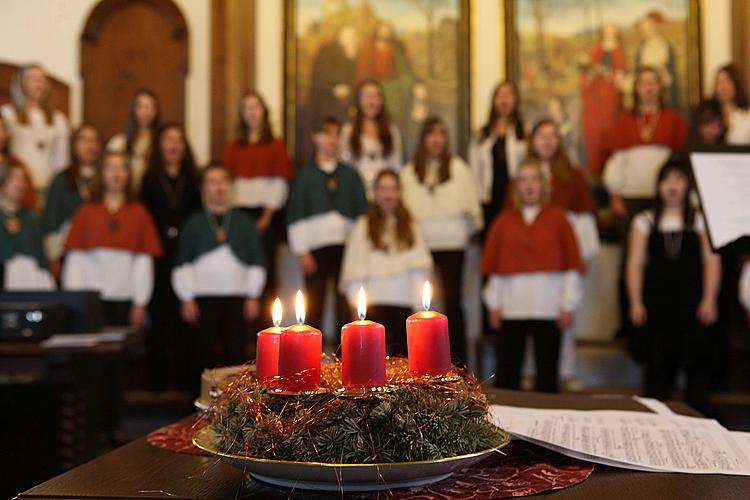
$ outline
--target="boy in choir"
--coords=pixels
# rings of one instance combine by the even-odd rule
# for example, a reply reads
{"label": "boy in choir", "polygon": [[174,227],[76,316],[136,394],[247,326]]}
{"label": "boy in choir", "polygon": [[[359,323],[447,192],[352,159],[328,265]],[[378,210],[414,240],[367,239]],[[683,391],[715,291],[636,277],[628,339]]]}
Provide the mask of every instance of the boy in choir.
{"label": "boy in choir", "polygon": [[30,189],[25,168],[16,162],[9,164],[0,164],[0,290],[48,290],[54,288],[54,282],[48,270],[43,250],[42,238],[38,220],[35,214],[22,206],[26,191]]}
{"label": "boy in choir", "polygon": [[341,272],[340,289],[349,298],[352,310],[356,312],[357,294],[360,286],[364,286],[367,294],[367,318],[385,326],[388,355],[406,355],[406,319],[413,311],[421,309],[421,289],[432,268],[432,257],[419,227],[402,201],[399,175],[393,170],[387,169],[381,171],[375,178],[373,189],[373,201],[366,214],[358,218],[354,228],[347,241]]}
{"label": "boy in choir", "polygon": [[575,236],[562,207],[548,204],[550,196],[550,184],[540,164],[534,161],[527,161],[521,165],[512,193],[514,205],[506,209],[495,219],[488,234],[480,263],[480,271],[489,278],[483,292],[483,298],[488,310],[488,321],[493,330],[501,330],[497,346],[497,386],[515,389],[520,387],[521,368],[528,334],[533,338],[537,373],[535,390],[547,392],[558,392],[558,361],[562,331],[569,327],[582,295],[581,275],[583,266]]}
{"label": "boy in choir", "polygon": [[98,131],[92,125],[83,124],[74,131],[71,142],[71,156],[69,166],[54,177],[49,189],[42,217],[42,221],[46,254],[50,262],[50,268],[54,275],[59,279],[63,247],[73,214],[80,205],[89,199],[91,188],[90,184],[95,172],[101,149],[101,145]]}
{"label": "boy in choir", "polygon": [[[298,258],[305,280],[307,295],[308,324],[320,329],[323,309],[323,300],[329,280],[336,287],[339,281],[343,250],[354,220],[366,211],[367,203],[363,181],[358,172],[338,160],[338,147],[340,139],[341,125],[337,118],[325,117],[312,135],[316,150],[315,160],[300,170],[292,188],[287,211],[287,225],[288,239],[291,250]],[[349,316],[346,300],[340,293],[336,293],[336,324],[342,324]]]}
{"label": "boy in choir", "polygon": [[95,290],[100,292],[104,308],[105,322],[114,326],[142,327],[146,319],[147,306],[153,290],[154,269],[152,260],[163,252],[154,222],[145,207],[134,199],[131,188],[131,174],[128,157],[123,153],[104,153],[100,167],[93,179],[90,201],[80,206],[73,217],[65,244],[65,252],[62,271],[62,288],[73,290]]}
{"label": "boy in choir", "polygon": [[265,285],[266,273],[262,246],[252,217],[242,210],[231,206],[232,174],[224,165],[211,165],[202,170],[201,191],[204,209],[192,213],[181,229],[172,276],[172,285],[181,303],[181,317],[192,326],[192,367],[195,391],[202,369],[219,365],[239,364],[246,362],[247,323],[256,319],[259,312],[259,297]]}

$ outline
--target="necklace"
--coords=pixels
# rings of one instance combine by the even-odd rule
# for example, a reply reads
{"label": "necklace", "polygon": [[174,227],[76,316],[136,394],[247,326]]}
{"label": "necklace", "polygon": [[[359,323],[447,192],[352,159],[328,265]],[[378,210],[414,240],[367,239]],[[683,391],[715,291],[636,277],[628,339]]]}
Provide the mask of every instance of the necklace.
{"label": "necklace", "polygon": [[217,224],[217,218],[215,214],[212,214],[206,211],[206,215],[209,223],[209,225],[216,240],[220,245],[227,241],[229,227],[231,220],[232,211],[228,210],[224,216],[221,225]]}
{"label": "necklace", "polygon": [[664,233],[664,240],[665,252],[668,259],[673,260],[677,259],[680,256],[683,236],[683,232],[681,231],[679,232],[672,232]]}
{"label": "necklace", "polygon": [[21,222],[17,212],[12,212],[4,211],[6,217],[4,225],[8,233],[12,235],[16,235],[20,232],[21,228]]}
{"label": "necklace", "polygon": [[76,184],[79,195],[83,201],[88,201],[90,194],[89,184],[88,180],[79,176],[76,179]]}
{"label": "necklace", "polygon": [[647,121],[644,115],[638,115],[637,120],[637,126],[641,140],[644,142],[650,142],[653,137],[655,129],[659,121],[661,114],[661,110],[655,114],[653,119]]}

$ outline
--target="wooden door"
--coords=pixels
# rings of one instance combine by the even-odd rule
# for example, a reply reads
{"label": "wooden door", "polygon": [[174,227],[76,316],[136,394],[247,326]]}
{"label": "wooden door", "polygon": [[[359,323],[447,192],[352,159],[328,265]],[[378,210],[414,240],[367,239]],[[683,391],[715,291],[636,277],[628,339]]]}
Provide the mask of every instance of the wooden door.
{"label": "wooden door", "polygon": [[152,90],[160,99],[161,122],[175,121],[183,125],[185,113],[185,80],[188,70],[188,32],[185,20],[178,7],[170,0],[101,0],[93,10],[88,19],[81,37],[81,69],[83,85],[84,120],[98,128],[104,140],[124,130],[130,101],[137,90],[144,88]]}

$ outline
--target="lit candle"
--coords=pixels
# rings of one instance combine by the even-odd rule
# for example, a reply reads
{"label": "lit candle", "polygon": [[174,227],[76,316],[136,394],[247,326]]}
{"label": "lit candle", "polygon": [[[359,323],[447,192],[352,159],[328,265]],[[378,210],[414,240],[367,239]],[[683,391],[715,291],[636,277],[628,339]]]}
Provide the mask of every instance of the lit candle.
{"label": "lit candle", "polygon": [[446,373],[452,369],[449,337],[448,318],[443,314],[430,310],[431,292],[430,282],[426,280],[423,290],[422,299],[424,310],[416,313],[407,318],[406,326],[407,334],[408,364],[410,372],[420,375],[437,375]]}
{"label": "lit candle", "polygon": [[358,297],[358,320],[341,327],[342,382],[345,387],[365,387],[382,386],[386,384],[385,365],[385,331],[383,325],[365,319],[366,315],[366,300],[364,290],[361,286]]}
{"label": "lit candle", "polygon": [[256,377],[259,382],[264,385],[275,386],[278,373],[279,349],[279,345],[280,335],[283,330],[280,326],[282,315],[281,299],[276,298],[273,304],[272,313],[273,327],[267,328],[259,332],[257,336],[256,351]]}
{"label": "lit candle", "polygon": [[296,315],[298,323],[284,330],[280,336],[278,369],[279,373],[279,389],[292,392],[314,391],[319,388],[320,381],[322,346],[322,335],[320,331],[304,323],[305,313],[304,299],[300,290],[296,297]]}

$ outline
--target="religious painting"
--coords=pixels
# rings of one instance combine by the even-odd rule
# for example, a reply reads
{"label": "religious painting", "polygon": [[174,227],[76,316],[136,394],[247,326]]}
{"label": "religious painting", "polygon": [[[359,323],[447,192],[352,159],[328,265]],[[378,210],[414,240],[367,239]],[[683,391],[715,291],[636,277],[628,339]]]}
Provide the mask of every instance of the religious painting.
{"label": "religious painting", "polygon": [[577,165],[585,166],[595,176],[601,173],[606,157],[606,145],[619,111],[631,107],[635,72],[643,66],[654,67],[661,76],[666,104],[678,110],[687,120],[690,108],[700,100],[700,78],[698,0],[505,0],[508,78],[516,80],[519,85],[524,116],[529,127],[541,119],[550,117],[558,122],[569,154]]}
{"label": "religious painting", "polygon": [[454,152],[462,153],[465,149],[469,134],[469,27],[468,0],[286,0],[286,105],[285,124],[287,141],[294,146],[296,162],[299,166],[312,158],[311,131],[323,116],[333,116],[346,123],[353,117],[356,85],[366,79],[376,79],[383,86],[386,109],[401,132],[405,159],[411,159],[422,124],[429,115],[440,115],[448,126]]}

